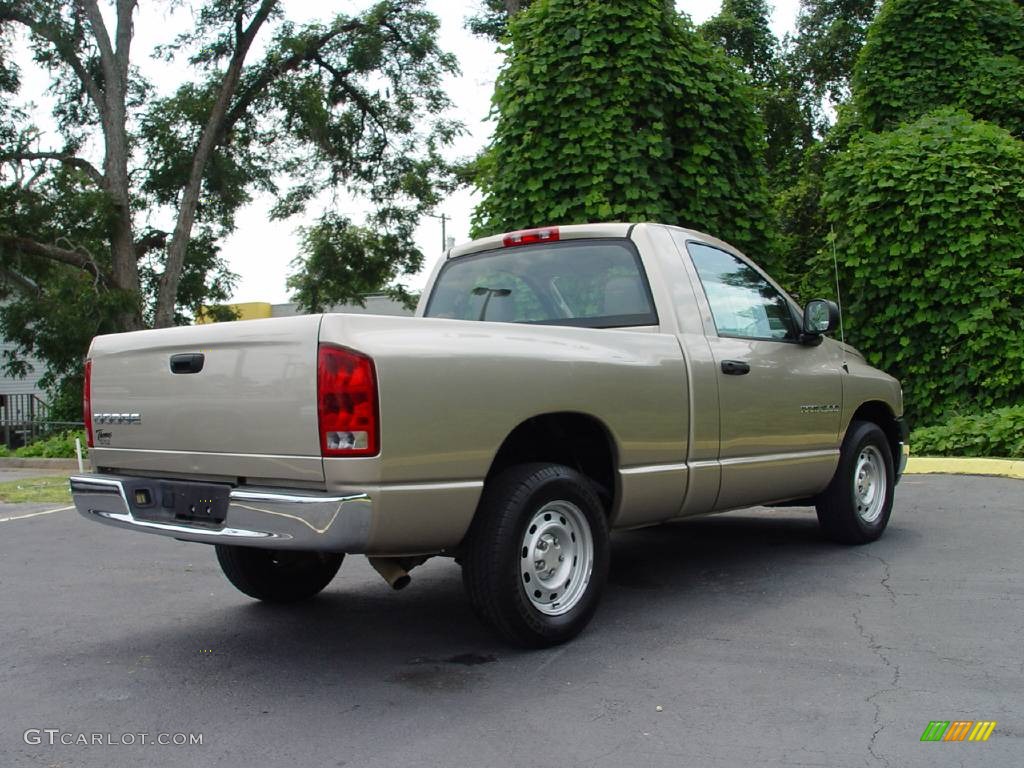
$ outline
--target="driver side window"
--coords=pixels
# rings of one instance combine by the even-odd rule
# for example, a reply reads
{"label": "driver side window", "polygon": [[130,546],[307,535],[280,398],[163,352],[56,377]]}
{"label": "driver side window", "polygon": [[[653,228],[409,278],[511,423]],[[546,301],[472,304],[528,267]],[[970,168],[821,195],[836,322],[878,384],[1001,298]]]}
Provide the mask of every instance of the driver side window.
{"label": "driver side window", "polygon": [[718,334],[722,336],[770,340],[790,340],[798,338],[788,302],[759,272],[742,260],[720,249],[690,241],[687,246],[710,306]]}

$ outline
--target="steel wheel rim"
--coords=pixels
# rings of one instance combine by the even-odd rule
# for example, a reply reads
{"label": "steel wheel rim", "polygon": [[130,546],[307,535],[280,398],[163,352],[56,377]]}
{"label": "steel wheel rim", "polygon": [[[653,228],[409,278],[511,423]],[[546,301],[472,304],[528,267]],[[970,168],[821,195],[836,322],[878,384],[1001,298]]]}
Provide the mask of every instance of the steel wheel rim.
{"label": "steel wheel rim", "polygon": [[879,449],[872,444],[863,448],[858,455],[854,470],[853,483],[853,499],[859,517],[866,523],[874,523],[881,516],[885,501],[888,481],[883,457]]}
{"label": "steel wheel rim", "polygon": [[594,544],[590,526],[582,510],[571,502],[559,500],[547,503],[535,513],[526,527],[520,549],[520,581],[532,606],[541,613],[552,616],[562,615],[572,610],[580,601],[587,590],[594,563]]}

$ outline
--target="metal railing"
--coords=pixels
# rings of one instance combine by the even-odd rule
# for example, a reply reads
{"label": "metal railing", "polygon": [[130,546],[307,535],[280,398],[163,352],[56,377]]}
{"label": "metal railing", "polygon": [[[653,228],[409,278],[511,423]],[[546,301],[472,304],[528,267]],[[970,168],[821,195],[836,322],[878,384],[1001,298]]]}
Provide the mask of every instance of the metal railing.
{"label": "metal railing", "polygon": [[50,406],[36,394],[0,394],[0,436],[7,447],[13,449],[38,439],[62,432],[83,428],[83,422],[56,421],[50,420]]}

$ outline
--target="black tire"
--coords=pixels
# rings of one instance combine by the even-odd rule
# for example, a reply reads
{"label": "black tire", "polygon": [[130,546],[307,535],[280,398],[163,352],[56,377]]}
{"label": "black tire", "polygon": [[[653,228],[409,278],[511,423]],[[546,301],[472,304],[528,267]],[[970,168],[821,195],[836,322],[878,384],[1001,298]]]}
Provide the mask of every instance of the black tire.
{"label": "black tire", "polygon": [[[557,645],[573,638],[592,620],[607,578],[609,558],[608,523],[598,495],[588,479],[568,466],[547,464],[526,464],[513,467],[488,481],[464,547],[463,582],[476,614],[508,641],[519,646],[536,648]],[[563,596],[572,596],[568,606],[554,601],[544,607],[549,611],[565,611],[554,616],[535,606],[536,599],[555,600],[556,593],[541,594],[540,589],[531,589],[532,598],[526,591],[531,568],[540,562],[529,551],[524,537],[550,535],[537,533],[533,518],[552,520],[554,534],[542,546],[552,553],[569,553],[571,557],[551,555],[552,572],[559,571],[550,583],[564,588]],[[544,587],[545,574],[536,573],[531,587]],[[588,580],[585,573],[588,559],[591,567]],[[589,532],[592,550],[584,542]]]}
{"label": "black tire", "polygon": [[[896,478],[891,447],[884,432],[873,422],[853,421],[844,439],[838,466],[830,485],[817,500],[816,507],[820,528],[829,539],[845,544],[862,544],[876,540],[883,534],[891,515]],[[866,462],[870,462],[869,474],[877,480],[884,479],[884,489],[877,488],[869,502],[865,502],[865,494],[857,489],[869,489],[870,483],[857,475]]]}
{"label": "black tire", "polygon": [[313,597],[325,588],[335,576],[344,558],[344,554],[264,549],[238,546],[219,545],[215,547],[218,561],[226,577],[242,593],[262,601],[277,603],[293,603]]}

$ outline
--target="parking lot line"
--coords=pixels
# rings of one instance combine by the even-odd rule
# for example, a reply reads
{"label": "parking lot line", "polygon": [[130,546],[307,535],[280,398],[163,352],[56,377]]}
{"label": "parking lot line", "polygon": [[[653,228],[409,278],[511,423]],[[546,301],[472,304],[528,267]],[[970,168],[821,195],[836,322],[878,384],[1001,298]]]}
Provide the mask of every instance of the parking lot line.
{"label": "parking lot line", "polygon": [[38,516],[46,515],[67,510],[74,509],[74,505],[59,508],[20,515],[5,517],[0,517],[0,522],[6,522],[30,518]]}

